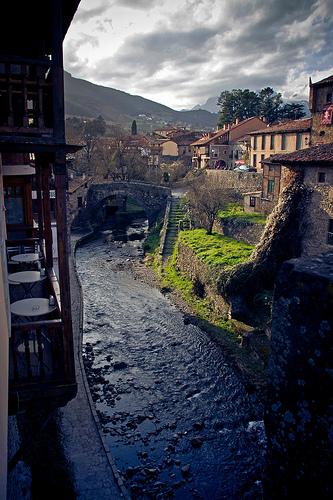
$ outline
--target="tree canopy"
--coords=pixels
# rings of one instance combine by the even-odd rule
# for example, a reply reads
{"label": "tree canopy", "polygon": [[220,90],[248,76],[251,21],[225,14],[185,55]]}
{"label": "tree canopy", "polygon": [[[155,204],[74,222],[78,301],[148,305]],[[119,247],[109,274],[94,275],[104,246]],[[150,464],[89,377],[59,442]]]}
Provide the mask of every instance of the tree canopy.
{"label": "tree canopy", "polygon": [[283,104],[283,100],[281,94],[276,92],[270,87],[266,87],[257,92],[252,91],[248,89],[234,89],[230,91],[222,91],[218,99],[217,103],[220,108],[218,125],[221,127],[226,124],[235,122],[236,119],[243,120],[255,116],[259,116],[265,118],[267,122],[271,123],[280,119],[298,119],[305,116],[305,112],[301,103],[291,103]]}

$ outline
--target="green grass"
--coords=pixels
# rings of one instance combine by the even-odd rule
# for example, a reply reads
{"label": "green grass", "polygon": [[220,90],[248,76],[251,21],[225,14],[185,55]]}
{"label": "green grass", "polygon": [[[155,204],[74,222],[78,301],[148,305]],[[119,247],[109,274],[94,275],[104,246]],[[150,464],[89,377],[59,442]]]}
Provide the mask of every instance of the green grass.
{"label": "green grass", "polygon": [[265,225],[267,219],[264,215],[257,213],[251,212],[249,213],[244,211],[243,207],[241,205],[234,203],[228,205],[228,207],[224,210],[219,211],[218,216],[221,219],[237,219],[241,221],[259,224]]}
{"label": "green grass", "polygon": [[164,268],[163,272],[162,285],[177,290],[181,296],[189,305],[195,314],[200,318],[212,324],[221,328],[231,334],[236,335],[231,323],[223,319],[216,314],[213,303],[207,298],[198,298],[193,292],[193,282],[188,278],[181,274],[177,269],[177,265],[178,245],[176,245],[173,254],[169,259]]}
{"label": "green grass", "polygon": [[162,224],[161,222],[158,222],[154,227],[150,229],[148,235],[145,240],[143,246],[143,248],[146,254],[151,254],[155,252],[159,247],[160,243],[160,235]]}
{"label": "green grass", "polygon": [[201,261],[211,267],[220,266],[233,266],[248,260],[254,248],[254,246],[214,232],[212,235],[208,235],[204,229],[194,229],[180,232],[179,239],[180,242],[191,249]]}

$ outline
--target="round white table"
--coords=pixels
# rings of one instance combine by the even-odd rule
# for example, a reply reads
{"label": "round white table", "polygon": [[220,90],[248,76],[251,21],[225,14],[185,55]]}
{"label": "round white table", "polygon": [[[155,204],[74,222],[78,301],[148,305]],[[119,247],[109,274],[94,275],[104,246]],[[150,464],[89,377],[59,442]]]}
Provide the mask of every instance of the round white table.
{"label": "round white table", "polygon": [[22,254],[18,254],[11,257],[11,260],[15,262],[24,263],[32,263],[40,260],[40,257],[38,253],[26,253]]}
{"label": "round white table", "polygon": [[26,296],[30,296],[32,299],[32,290],[36,283],[42,281],[46,279],[46,275],[41,275],[39,271],[23,271],[19,272],[13,273],[8,276],[8,280],[9,284],[14,285],[22,285],[24,289]]}
{"label": "round white table", "polygon": [[29,298],[21,300],[15,302],[10,305],[10,309],[12,313],[18,316],[32,317],[37,316],[48,314],[56,310],[56,306],[49,306],[49,299],[45,298]]}

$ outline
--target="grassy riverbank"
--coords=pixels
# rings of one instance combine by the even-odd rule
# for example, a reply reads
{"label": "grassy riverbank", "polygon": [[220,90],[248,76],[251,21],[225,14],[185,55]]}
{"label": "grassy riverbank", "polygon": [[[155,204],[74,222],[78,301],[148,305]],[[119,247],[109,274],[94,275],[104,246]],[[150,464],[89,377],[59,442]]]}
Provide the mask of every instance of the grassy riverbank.
{"label": "grassy riverbank", "polygon": [[250,256],[254,248],[254,246],[217,233],[215,233],[208,235],[205,229],[193,229],[195,230],[182,231],[179,235],[179,241],[192,250],[199,259],[210,267],[221,266],[232,266],[246,261]]}
{"label": "grassy riverbank", "polygon": [[[164,265],[162,270],[160,264],[160,258],[157,245],[154,251],[146,253],[146,263],[154,272],[158,279],[160,287],[185,314],[185,320],[198,326],[208,334],[216,343],[220,345],[223,351],[240,376],[245,386],[249,389],[255,389],[261,400],[264,396],[265,378],[263,365],[247,350],[241,346],[243,335],[252,328],[233,320],[224,319],[217,313],[213,301],[207,296],[200,298],[193,291],[194,282],[179,271],[177,264],[178,250],[178,244],[176,244],[173,254]],[[253,249],[252,246],[217,234],[209,235],[202,229],[187,231],[182,231],[177,239],[195,252],[202,261],[214,269],[218,264],[230,265],[247,260]],[[222,255],[222,248],[227,255]]]}
{"label": "grassy riverbank", "polygon": [[261,214],[252,212],[245,212],[242,206],[236,203],[228,204],[228,207],[224,210],[220,210],[218,213],[218,218],[225,220],[237,220],[241,222],[255,223],[258,224],[265,225],[268,218]]}

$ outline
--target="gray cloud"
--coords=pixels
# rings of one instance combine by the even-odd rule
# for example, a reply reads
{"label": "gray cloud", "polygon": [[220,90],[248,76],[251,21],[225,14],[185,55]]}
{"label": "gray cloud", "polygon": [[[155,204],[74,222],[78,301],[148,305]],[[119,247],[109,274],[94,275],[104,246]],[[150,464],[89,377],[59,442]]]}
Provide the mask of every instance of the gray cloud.
{"label": "gray cloud", "polygon": [[[181,101],[204,102],[208,97],[218,95],[223,89],[246,88],[258,89],[270,85],[290,96],[296,94],[301,98],[307,95],[307,76],[332,71],[332,41],[333,21],[331,15],[333,8],[333,0],[232,0],[186,0],[182,7],[170,9],[170,15],[151,32],[128,36],[115,54],[96,63],[91,71],[91,77],[98,82],[126,90],[131,89],[137,93],[152,98],[164,91],[171,92],[181,107]],[[150,8],[153,0],[144,0],[137,2],[119,0],[119,4],[139,8]],[[77,64],[72,54],[72,64]]]}
{"label": "gray cloud", "polygon": [[108,11],[111,6],[111,4],[109,0],[103,0],[101,4],[95,7],[93,7],[89,9],[85,9],[79,8],[75,16],[74,21],[75,22],[79,22],[84,23],[90,20],[95,17],[100,16]]}
{"label": "gray cloud", "polygon": [[156,6],[156,0],[119,0],[113,3],[118,5],[130,8],[137,9],[143,9],[143,10],[152,8]]}

